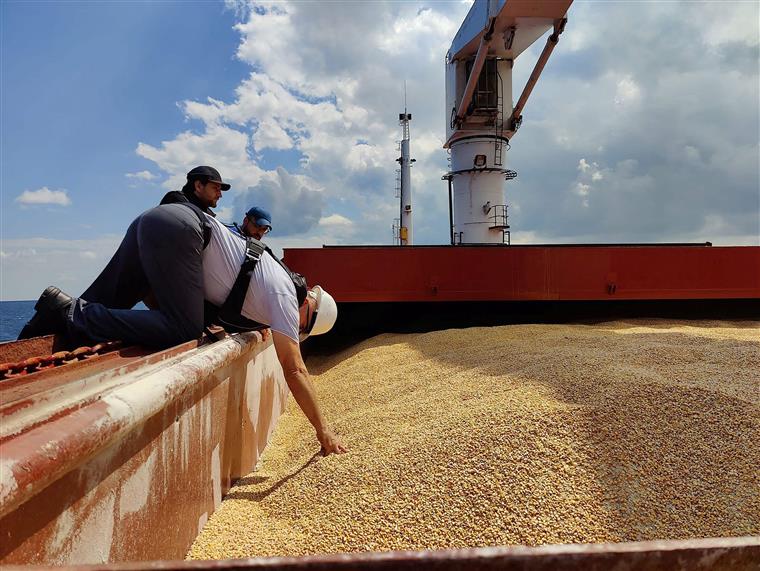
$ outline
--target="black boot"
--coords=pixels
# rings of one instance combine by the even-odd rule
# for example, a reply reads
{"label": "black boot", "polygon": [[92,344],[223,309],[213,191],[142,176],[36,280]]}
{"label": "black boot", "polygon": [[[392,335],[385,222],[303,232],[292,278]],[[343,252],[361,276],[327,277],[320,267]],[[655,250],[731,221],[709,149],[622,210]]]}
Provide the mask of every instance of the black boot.
{"label": "black boot", "polygon": [[24,327],[18,337],[19,340],[46,335],[66,332],[66,319],[68,311],[74,300],[58,288],[50,285],[42,294],[35,305],[36,312]]}

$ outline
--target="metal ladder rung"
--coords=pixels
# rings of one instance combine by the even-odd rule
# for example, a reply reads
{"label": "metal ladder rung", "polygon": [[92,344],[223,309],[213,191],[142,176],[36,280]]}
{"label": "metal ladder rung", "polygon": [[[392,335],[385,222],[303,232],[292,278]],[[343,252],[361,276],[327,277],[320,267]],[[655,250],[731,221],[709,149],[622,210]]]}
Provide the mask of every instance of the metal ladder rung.
{"label": "metal ladder rung", "polygon": [[494,129],[496,137],[496,141],[494,151],[494,166],[503,166],[503,142],[501,138],[503,135],[503,123],[504,119],[503,106],[503,92],[498,88],[503,85],[497,66],[496,70],[499,83],[497,86],[497,116],[495,122]]}

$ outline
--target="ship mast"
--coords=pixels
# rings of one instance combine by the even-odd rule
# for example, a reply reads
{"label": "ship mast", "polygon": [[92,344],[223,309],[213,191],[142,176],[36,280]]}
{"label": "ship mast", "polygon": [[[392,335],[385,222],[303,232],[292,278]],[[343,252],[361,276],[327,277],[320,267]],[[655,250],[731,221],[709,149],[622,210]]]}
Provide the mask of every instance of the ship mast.
{"label": "ship mast", "polygon": [[397,172],[397,196],[400,200],[400,210],[399,217],[394,225],[394,242],[402,246],[413,245],[412,192],[411,185],[411,167],[415,160],[410,158],[410,131],[409,124],[413,116],[407,111],[406,98],[406,81],[404,91],[404,113],[399,114],[399,124],[402,128],[402,138],[400,142],[400,156],[396,161],[401,165]]}
{"label": "ship mast", "polygon": [[401,155],[399,159],[401,170],[400,217],[400,245],[413,245],[413,239],[412,194],[411,183],[411,163],[415,160],[410,158],[410,139],[409,124],[411,120],[411,116],[405,108],[404,113],[399,115],[399,121],[402,127],[403,134],[401,144]]}

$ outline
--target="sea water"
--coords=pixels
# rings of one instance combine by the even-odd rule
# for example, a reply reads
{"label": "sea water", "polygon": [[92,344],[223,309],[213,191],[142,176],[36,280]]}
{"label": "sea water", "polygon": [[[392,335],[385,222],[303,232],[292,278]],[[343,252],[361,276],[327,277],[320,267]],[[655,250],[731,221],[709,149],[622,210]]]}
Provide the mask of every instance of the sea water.
{"label": "sea water", "polygon": [[34,306],[37,300],[30,300],[28,301],[0,301],[0,342],[15,340],[25,324],[31,317],[34,313]]}
{"label": "sea water", "polygon": [[[28,301],[0,301],[0,342],[4,342],[16,339],[22,328],[34,313],[34,306],[37,300],[30,300]],[[134,309],[148,310],[146,306],[141,302],[136,305]]]}

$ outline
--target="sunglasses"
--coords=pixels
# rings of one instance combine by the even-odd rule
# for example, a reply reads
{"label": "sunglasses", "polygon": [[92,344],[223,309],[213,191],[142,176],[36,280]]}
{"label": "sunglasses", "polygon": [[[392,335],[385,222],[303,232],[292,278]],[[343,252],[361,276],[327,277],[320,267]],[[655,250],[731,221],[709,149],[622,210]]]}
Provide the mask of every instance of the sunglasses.
{"label": "sunglasses", "polygon": [[250,224],[259,230],[262,234],[266,234],[270,232],[271,231],[271,227],[267,225],[261,226],[263,225],[259,225],[252,220],[247,217],[246,217],[244,221],[244,225],[246,224]]}

